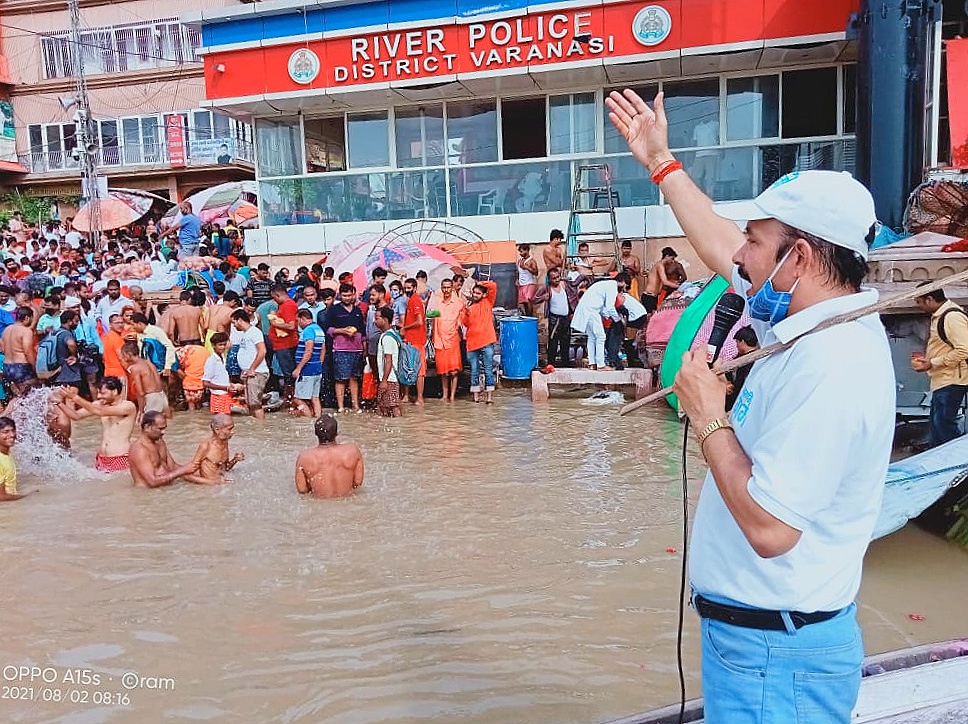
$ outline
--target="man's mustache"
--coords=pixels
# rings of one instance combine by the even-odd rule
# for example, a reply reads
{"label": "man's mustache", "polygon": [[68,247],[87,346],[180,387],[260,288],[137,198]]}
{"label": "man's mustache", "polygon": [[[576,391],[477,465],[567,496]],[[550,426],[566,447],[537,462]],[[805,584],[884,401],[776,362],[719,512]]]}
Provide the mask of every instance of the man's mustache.
{"label": "man's mustache", "polygon": [[742,265],[737,265],[737,272],[740,277],[747,282],[751,282],[751,280],[745,269]]}

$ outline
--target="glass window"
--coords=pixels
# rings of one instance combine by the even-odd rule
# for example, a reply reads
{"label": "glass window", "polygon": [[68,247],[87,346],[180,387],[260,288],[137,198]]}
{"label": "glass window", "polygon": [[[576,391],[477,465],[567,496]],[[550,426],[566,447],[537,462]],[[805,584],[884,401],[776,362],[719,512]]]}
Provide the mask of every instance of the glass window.
{"label": "glass window", "polygon": [[44,146],[42,131],[42,127],[39,125],[30,125],[28,131],[30,147],[32,151],[42,151]]}
{"label": "glass window", "polygon": [[498,161],[497,136],[496,101],[492,100],[454,102],[447,104],[447,156],[449,164],[463,164]]}
{"label": "glass window", "polygon": [[102,154],[102,162],[107,165],[117,165],[121,163],[120,155],[118,131],[118,124],[116,120],[100,121],[100,131]]}
{"label": "glass window", "polygon": [[299,119],[295,117],[274,120],[258,119],[256,125],[256,137],[259,173],[263,176],[282,176],[302,173],[302,164],[300,154],[300,130]]}
{"label": "glass window", "polygon": [[346,170],[346,163],[344,122],[343,115],[335,117],[318,119],[308,119],[304,121],[306,161],[309,173]]}
{"label": "glass window", "polygon": [[779,133],[778,123],[779,113],[779,78],[775,75],[747,78],[733,78],[727,80],[726,117],[726,138],[730,141],[777,137]]}
{"label": "glass window", "polygon": [[782,77],[782,138],[790,138],[833,135],[837,133],[837,68],[822,68],[818,69],[783,72]]}
{"label": "glass window", "polygon": [[125,163],[134,164],[141,162],[141,141],[139,123],[137,118],[122,119],[122,130],[124,146],[124,153]]}
{"label": "glass window", "polygon": [[[606,163],[610,167],[614,206],[619,207],[657,205],[659,201],[658,187],[650,181],[648,173],[633,156],[628,154],[620,156],[613,156],[592,159],[575,163]],[[589,208],[603,208],[606,201],[604,192],[588,193],[587,201]],[[596,173],[587,174],[590,183],[596,183]]]}
{"label": "glass window", "polygon": [[211,115],[209,111],[195,111],[193,114],[194,129],[193,130],[194,140],[207,140],[213,138],[212,133],[212,126]]}
{"label": "glass window", "polygon": [[[843,80],[844,98],[843,111],[844,115],[843,122],[843,133],[855,133],[856,123],[856,86],[857,82],[856,73],[856,65],[847,65],[843,67]],[[946,96],[942,93],[942,99]]]}
{"label": "glass window", "polygon": [[[608,115],[608,108],[603,103],[604,115],[604,145],[606,153],[624,153],[628,152],[628,147],[624,139],[611,122]],[[651,104],[658,91],[658,84],[648,84],[650,85],[638,86],[632,88],[639,96]],[[606,89],[605,94],[606,98],[611,91],[622,92],[623,87]]]}
{"label": "glass window", "polygon": [[388,174],[387,195],[388,219],[396,219],[447,217],[446,194],[446,178],[444,169],[430,170],[405,171]]}
{"label": "glass window", "polygon": [[591,152],[595,151],[595,93],[584,93],[581,94],[555,96],[549,97],[551,155],[574,153]]}
{"label": "glass window", "polygon": [[451,210],[453,216],[468,216],[523,213],[545,211],[558,211],[570,208],[571,198],[571,163],[566,161],[527,163],[502,163],[498,165],[463,169],[451,172]]}
{"label": "glass window", "polygon": [[348,159],[350,168],[386,167],[390,165],[389,146],[389,124],[387,111],[361,114],[348,114],[347,118],[348,140]]}
{"label": "glass window", "polygon": [[718,145],[720,140],[719,117],[719,79],[705,79],[701,80],[669,83],[664,83],[664,104],[669,124],[669,144],[671,148],[697,147]]}
{"label": "glass window", "polygon": [[407,167],[444,165],[444,141],[443,106],[439,103],[431,106],[400,108],[395,109],[395,134],[397,167]]}
{"label": "glass window", "polygon": [[502,127],[503,159],[508,160],[535,158],[547,157],[547,146],[546,101],[544,97],[508,100],[502,100]]}
{"label": "glass window", "polygon": [[222,113],[212,112],[213,122],[213,128],[214,138],[231,138],[233,135],[231,131],[231,119]]}
{"label": "glass window", "polygon": [[45,128],[45,136],[47,147],[48,166],[51,168],[61,168],[63,165],[61,137],[61,130],[59,125],[47,125]]}
{"label": "glass window", "polygon": [[160,126],[160,122],[158,116],[146,116],[140,118],[142,145],[142,155],[144,163],[157,163],[161,161],[161,153],[159,140]]}

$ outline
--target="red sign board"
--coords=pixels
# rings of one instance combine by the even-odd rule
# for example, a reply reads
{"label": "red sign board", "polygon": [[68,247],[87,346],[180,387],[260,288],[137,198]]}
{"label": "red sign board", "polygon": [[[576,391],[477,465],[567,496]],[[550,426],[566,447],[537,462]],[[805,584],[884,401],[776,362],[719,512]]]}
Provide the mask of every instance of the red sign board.
{"label": "red sign board", "polygon": [[828,0],[804,15],[798,0],[659,0],[652,2],[616,2],[527,12],[475,22],[458,22],[451,18],[430,24],[375,33],[346,34],[314,41],[210,52],[206,62],[206,93],[210,99],[321,89],[337,91],[388,83],[433,82],[447,76],[491,75],[615,63],[645,61],[688,48],[733,49],[768,38],[819,37],[826,33],[842,34],[857,0]]}
{"label": "red sign board", "polygon": [[947,83],[952,166],[964,169],[968,167],[968,38],[948,39],[946,48],[947,62]]}
{"label": "red sign board", "polygon": [[166,118],[166,133],[168,150],[169,162],[172,167],[183,167],[186,165],[185,142],[184,135],[183,120],[180,115],[168,115]]}

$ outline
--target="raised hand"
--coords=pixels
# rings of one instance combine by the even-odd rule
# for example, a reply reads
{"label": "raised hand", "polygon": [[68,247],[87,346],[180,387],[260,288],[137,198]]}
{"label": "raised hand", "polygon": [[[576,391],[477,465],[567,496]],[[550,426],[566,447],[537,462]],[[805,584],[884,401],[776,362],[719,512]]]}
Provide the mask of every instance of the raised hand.
{"label": "raised hand", "polygon": [[626,141],[635,158],[652,172],[663,162],[673,159],[668,147],[668,124],[664,108],[662,91],[654,99],[654,111],[636,92],[626,88],[621,94],[616,91],[610,93],[605,102],[609,110],[609,119]]}

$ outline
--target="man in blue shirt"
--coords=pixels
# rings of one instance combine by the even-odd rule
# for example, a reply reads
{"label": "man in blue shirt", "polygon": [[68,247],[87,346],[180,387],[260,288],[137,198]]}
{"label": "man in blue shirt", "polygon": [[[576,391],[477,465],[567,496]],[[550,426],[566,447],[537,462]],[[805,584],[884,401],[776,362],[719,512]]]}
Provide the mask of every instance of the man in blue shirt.
{"label": "man in blue shirt", "polygon": [[293,414],[299,416],[311,416],[316,419],[323,413],[319,395],[321,383],[323,361],[325,357],[326,338],[323,329],[315,323],[313,313],[307,309],[301,309],[297,314],[297,325],[300,331],[299,342],[296,351],[297,364],[293,372],[295,383],[293,405]]}
{"label": "man in blue shirt", "polygon": [[182,216],[180,220],[166,232],[165,236],[171,236],[177,232],[180,250],[178,258],[182,259],[192,256],[197,256],[200,242],[201,219],[193,213],[191,204],[184,200],[179,206]]}

